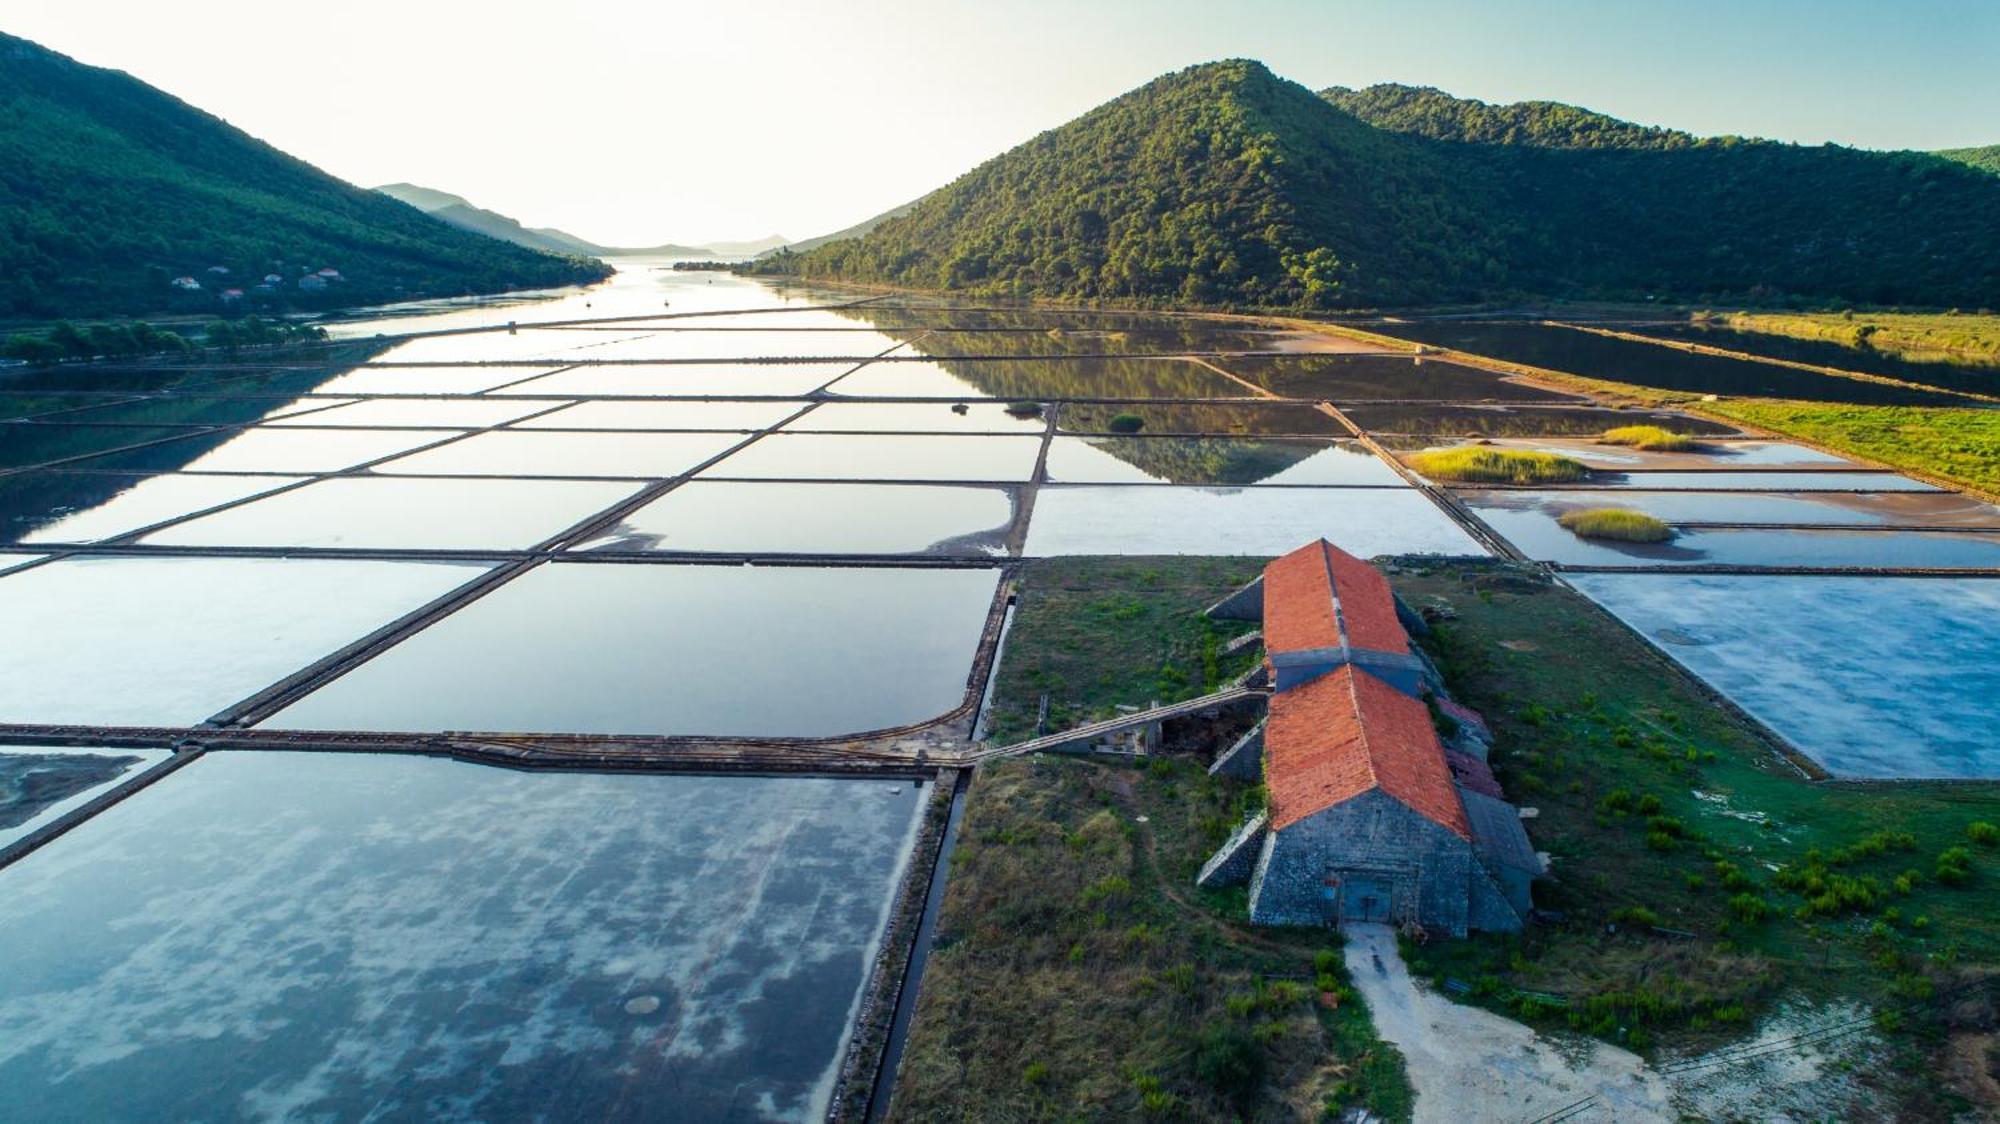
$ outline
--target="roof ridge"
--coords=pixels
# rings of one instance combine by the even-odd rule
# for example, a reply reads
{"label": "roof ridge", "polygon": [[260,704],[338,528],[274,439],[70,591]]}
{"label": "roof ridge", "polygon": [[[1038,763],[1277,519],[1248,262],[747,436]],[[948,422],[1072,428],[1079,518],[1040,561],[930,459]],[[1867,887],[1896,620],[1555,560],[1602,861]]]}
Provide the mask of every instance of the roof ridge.
{"label": "roof ridge", "polygon": [[1332,555],[1333,545],[1323,537],[1319,541],[1323,571],[1327,584],[1327,593],[1331,606],[1336,635],[1341,647],[1345,649],[1352,648],[1337,580],[1335,576]]}

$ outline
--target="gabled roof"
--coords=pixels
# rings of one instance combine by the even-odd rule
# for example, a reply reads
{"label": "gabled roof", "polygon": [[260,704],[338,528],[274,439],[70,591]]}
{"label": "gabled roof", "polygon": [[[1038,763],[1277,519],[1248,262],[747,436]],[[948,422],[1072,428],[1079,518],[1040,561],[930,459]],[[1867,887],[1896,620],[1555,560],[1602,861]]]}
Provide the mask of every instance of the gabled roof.
{"label": "gabled roof", "polygon": [[1377,789],[1463,838],[1472,839],[1472,827],[1424,704],[1368,673],[1346,664],[1331,673],[1272,696],[1265,731],[1265,781],[1269,799],[1271,829],[1275,831]]}
{"label": "gabled roof", "polygon": [[1265,647],[1271,654],[1339,648],[1363,649],[1406,655],[1410,652],[1408,637],[1396,615],[1394,599],[1387,580],[1374,567],[1321,539],[1269,563],[1264,571],[1263,608]]}

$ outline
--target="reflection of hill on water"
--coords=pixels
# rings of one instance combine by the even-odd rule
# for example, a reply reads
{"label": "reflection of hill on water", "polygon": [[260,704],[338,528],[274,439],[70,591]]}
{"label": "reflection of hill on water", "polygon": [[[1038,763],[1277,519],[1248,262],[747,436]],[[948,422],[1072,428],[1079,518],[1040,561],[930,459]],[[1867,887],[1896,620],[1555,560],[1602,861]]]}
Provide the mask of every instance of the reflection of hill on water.
{"label": "reflection of hill on water", "polygon": [[1325,448],[1322,444],[1298,441],[1289,442],[1231,438],[1171,438],[1115,437],[1089,439],[1092,446],[1154,477],[1174,484],[1239,486],[1259,483],[1293,466]]}
{"label": "reflection of hill on water", "polygon": [[[315,387],[380,353],[388,344],[371,343],[341,349],[339,362],[256,372],[224,365],[178,368],[70,365],[33,372],[39,389],[61,375],[77,390],[139,390],[157,397],[77,414],[75,421],[112,424],[62,424],[60,415],[43,422],[7,425],[3,466],[18,467],[64,460],[183,435],[121,459],[117,468],[134,470],[132,475],[27,472],[0,477],[0,542],[11,542],[65,516],[103,504],[148,475],[177,471],[236,436],[236,428],[205,432],[202,426],[233,427],[253,422],[292,404]],[[0,402],[8,415],[30,413],[17,402]],[[100,467],[90,462],[79,462],[78,468]],[[16,383],[0,380],[0,388],[11,388]]]}
{"label": "reflection of hill on water", "polygon": [[1197,398],[1230,397],[1247,393],[1216,373],[1196,363],[1176,358],[1132,358],[981,360],[934,360],[943,370],[994,398],[1040,400],[1067,398]]}

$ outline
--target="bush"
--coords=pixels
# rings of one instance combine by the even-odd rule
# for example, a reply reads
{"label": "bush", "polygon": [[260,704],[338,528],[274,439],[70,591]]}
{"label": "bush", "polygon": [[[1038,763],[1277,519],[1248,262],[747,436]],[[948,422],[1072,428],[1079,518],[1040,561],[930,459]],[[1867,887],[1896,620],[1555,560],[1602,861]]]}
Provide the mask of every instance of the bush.
{"label": "bush", "polygon": [[1642,543],[1664,542],[1674,537],[1675,532],[1667,523],[1644,513],[1627,509],[1601,508],[1565,512],[1558,517],[1558,524],[1580,537]]}
{"label": "bush", "polygon": [[1453,448],[1415,453],[1407,458],[1409,465],[1418,472],[1433,479],[1466,482],[1524,484],[1574,482],[1586,477],[1589,471],[1583,464],[1570,458],[1543,452],[1498,449],[1479,446],[1461,446]]}
{"label": "bush", "polygon": [[2000,845],[2000,828],[1991,822],[1983,821],[1975,821],[1967,826],[1966,832],[1967,836],[1972,842],[1985,846],[1993,846]]}
{"label": "bush", "polygon": [[1139,432],[1144,426],[1144,420],[1141,416],[1130,413],[1120,413],[1109,420],[1106,427],[1109,432],[1121,434],[1130,434]]}
{"label": "bush", "polygon": [[1770,912],[1770,906],[1762,898],[1750,893],[1738,893],[1730,898],[1728,904],[1730,911],[1738,920],[1752,924],[1764,921]]}
{"label": "bush", "polygon": [[1656,425],[1634,425],[1607,430],[1599,439],[1601,443],[1625,446],[1647,451],[1688,451],[1697,448],[1697,442],[1689,436],[1675,433]]}
{"label": "bush", "polygon": [[1937,881],[1945,885],[1961,885],[1969,881],[1972,875],[1972,853],[1964,847],[1951,847],[1940,853],[1936,861],[1934,874]]}
{"label": "bush", "polygon": [[1203,1036],[1195,1057],[1194,1072],[1205,1084],[1240,1104],[1246,1101],[1257,1091],[1263,1080],[1265,1061],[1261,1048],[1253,1036],[1233,1024],[1214,1026]]}

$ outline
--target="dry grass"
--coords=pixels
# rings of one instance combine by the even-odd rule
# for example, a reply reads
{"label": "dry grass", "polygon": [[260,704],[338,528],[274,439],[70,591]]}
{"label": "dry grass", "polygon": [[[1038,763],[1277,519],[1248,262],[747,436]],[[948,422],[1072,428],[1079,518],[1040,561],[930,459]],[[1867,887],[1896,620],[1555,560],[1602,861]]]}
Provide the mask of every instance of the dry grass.
{"label": "dry grass", "polygon": [[1557,518],[1561,526],[1582,537],[1641,543],[1664,542],[1674,537],[1674,531],[1667,523],[1641,512],[1625,509],[1606,508],[1565,512]]}
{"label": "dry grass", "polygon": [[1626,446],[1646,451],[1667,452],[1691,451],[1698,448],[1698,442],[1688,435],[1678,434],[1659,426],[1647,425],[1633,425],[1608,430],[1599,437],[1600,443]]}
{"label": "dry grass", "polygon": [[1406,462],[1418,472],[1435,480],[1475,483],[1532,484],[1564,483],[1580,480],[1589,475],[1586,466],[1573,459],[1545,452],[1500,449],[1471,445],[1411,454]]}

